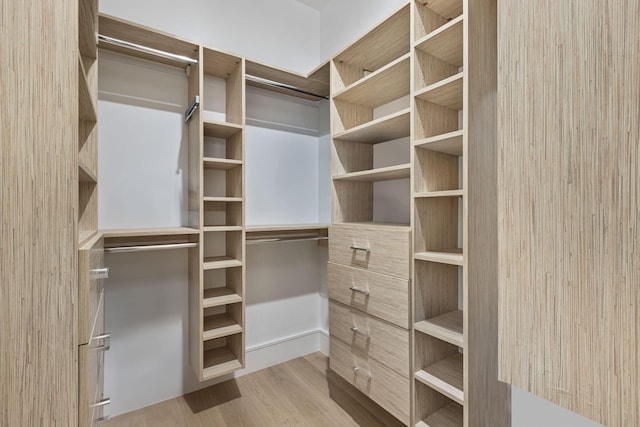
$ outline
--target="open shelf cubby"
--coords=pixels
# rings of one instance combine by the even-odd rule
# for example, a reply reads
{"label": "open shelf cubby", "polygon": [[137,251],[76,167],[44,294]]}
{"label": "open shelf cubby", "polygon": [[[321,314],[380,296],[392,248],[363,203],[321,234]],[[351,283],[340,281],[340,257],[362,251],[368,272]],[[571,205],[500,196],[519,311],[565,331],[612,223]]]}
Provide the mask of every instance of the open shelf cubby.
{"label": "open shelf cubby", "polygon": [[213,231],[203,233],[203,270],[224,269],[231,267],[239,267],[243,265],[243,235],[242,231]]}
{"label": "open shelf cubby", "polygon": [[[223,167],[219,168],[209,167],[205,167],[203,171],[203,194],[206,200],[210,197],[218,197],[239,198],[243,198],[243,169],[238,165],[235,167],[226,167],[230,163],[222,162]],[[210,162],[208,166],[213,166]],[[205,160],[205,165],[208,164]]]}
{"label": "open shelf cubby", "polygon": [[224,227],[243,227],[242,199],[234,198],[216,198],[210,197],[205,200],[203,208],[204,226],[206,230],[210,227],[216,227],[209,230],[219,229],[221,231],[225,231]]}
{"label": "open shelf cubby", "polygon": [[410,46],[410,11],[409,4],[405,4],[392,15],[336,56],[332,62],[333,73],[334,77],[331,82],[332,88],[332,93],[337,93],[389,64],[409,52]]}
{"label": "open shelf cubby", "polygon": [[221,138],[230,138],[234,132],[234,124],[242,127],[244,120],[244,60],[239,57],[204,47],[203,52],[203,67],[204,85],[202,93],[202,101],[205,136]]}
{"label": "open shelf cubby", "polygon": [[416,333],[414,338],[416,343],[415,365],[414,378],[416,382],[427,386],[448,398],[463,406],[464,402],[463,354],[458,346],[449,343],[426,334]]}
{"label": "open shelf cubby", "polygon": [[202,341],[207,341],[242,333],[243,332],[242,321],[242,303],[229,304],[204,309]]}
{"label": "open shelf cubby", "polygon": [[414,39],[418,41],[442,27],[446,27],[450,22],[454,21],[463,14],[463,0],[415,0],[415,22]]}
{"label": "open shelf cubby", "polygon": [[242,333],[205,341],[203,347],[203,365],[202,380],[212,379],[232,372],[242,368],[244,356],[243,340]]}
{"label": "open shelf cubby", "polygon": [[463,427],[463,406],[439,393],[421,382],[416,381],[415,389],[416,395],[415,418],[417,421],[414,427]]}
{"label": "open shelf cubby", "polygon": [[205,162],[203,167],[208,168],[207,161],[213,161],[217,160],[221,161],[228,160],[227,164],[230,165],[243,160],[243,135],[242,126],[230,123],[224,123],[206,119],[203,123],[204,139],[203,153]]}
{"label": "open shelf cubby", "polygon": [[203,309],[222,306],[229,304],[239,303],[243,301],[242,267],[230,267],[232,268],[208,270],[204,271]]}

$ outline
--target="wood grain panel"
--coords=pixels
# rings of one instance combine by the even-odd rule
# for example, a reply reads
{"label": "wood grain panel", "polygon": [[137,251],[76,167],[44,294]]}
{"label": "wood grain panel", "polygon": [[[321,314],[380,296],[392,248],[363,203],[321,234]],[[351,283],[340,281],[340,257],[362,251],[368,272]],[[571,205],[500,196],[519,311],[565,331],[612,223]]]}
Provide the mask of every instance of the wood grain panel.
{"label": "wood grain panel", "polygon": [[77,426],[78,347],[76,327],[77,315],[77,232],[78,118],[78,3],[71,1],[45,2],[26,0],[2,2],[0,62],[0,114],[2,122],[0,134],[0,392],[1,397],[0,426],[34,426],[53,421],[59,426]]}
{"label": "wood grain panel", "polygon": [[[408,310],[409,292],[409,284],[407,280],[399,279],[384,275],[360,270],[328,262],[328,277],[327,282],[329,298],[351,306],[364,312],[381,318],[404,328],[409,328]],[[356,287],[367,291],[368,295],[353,291],[350,287]]]}
{"label": "wood grain panel", "polygon": [[640,121],[640,86],[637,79],[640,74],[640,5],[637,1],[533,2],[517,1],[504,2],[499,10],[499,160],[500,316],[500,379],[608,426],[640,425],[640,327],[640,184]]}
{"label": "wood grain panel", "polygon": [[364,360],[374,359],[403,376],[409,378],[409,331],[376,318],[337,302],[329,301],[329,331],[331,336],[339,339],[349,346],[350,352],[356,354]]}

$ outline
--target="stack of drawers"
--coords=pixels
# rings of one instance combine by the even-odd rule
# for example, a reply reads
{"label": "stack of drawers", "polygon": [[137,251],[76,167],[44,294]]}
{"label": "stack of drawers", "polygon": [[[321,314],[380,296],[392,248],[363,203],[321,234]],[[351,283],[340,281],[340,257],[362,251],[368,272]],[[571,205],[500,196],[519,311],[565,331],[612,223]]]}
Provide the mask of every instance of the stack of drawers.
{"label": "stack of drawers", "polygon": [[78,262],[79,282],[78,302],[79,370],[78,378],[79,384],[78,403],[79,427],[91,426],[108,418],[103,415],[104,406],[111,401],[107,398],[103,398],[103,380],[104,351],[109,349],[109,334],[104,333],[104,298],[103,281],[108,275],[108,269],[104,268],[103,239],[99,234],[87,242],[80,248]]}
{"label": "stack of drawers", "polygon": [[409,319],[410,227],[371,225],[337,224],[330,227],[328,275],[330,346],[330,368],[405,424],[409,424],[410,408]]}

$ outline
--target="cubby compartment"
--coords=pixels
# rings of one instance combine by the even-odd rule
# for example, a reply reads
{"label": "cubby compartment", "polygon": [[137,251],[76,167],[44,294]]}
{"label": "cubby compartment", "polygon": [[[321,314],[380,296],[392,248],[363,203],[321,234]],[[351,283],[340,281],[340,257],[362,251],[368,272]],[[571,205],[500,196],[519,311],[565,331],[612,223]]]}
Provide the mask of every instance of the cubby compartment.
{"label": "cubby compartment", "polygon": [[414,24],[415,28],[414,33],[414,38],[417,42],[426,36],[449,25],[457,19],[461,19],[463,14],[463,0],[415,0]]}
{"label": "cubby compartment", "polygon": [[243,231],[211,231],[203,233],[203,266],[204,270],[224,269],[230,267],[239,267],[243,265]]}
{"label": "cubby compartment", "polygon": [[[414,337],[415,343],[415,369],[414,378],[416,382],[416,389],[418,383],[426,386],[459,404],[464,406],[463,354],[459,347],[434,337],[417,332]],[[420,404],[428,404],[434,402],[423,402]]]}
{"label": "cubby compartment", "polygon": [[461,167],[462,157],[456,155],[429,150],[420,149],[416,149],[414,157],[414,189],[416,197],[458,196],[462,196],[462,186]]}
{"label": "cubby compartment", "polygon": [[212,231],[219,230],[224,231],[231,227],[238,228],[243,226],[243,222],[242,199],[232,198],[234,199],[224,198],[217,198],[211,197],[206,199],[203,205],[204,227],[204,231]]}
{"label": "cubby compartment", "polygon": [[224,337],[208,340],[203,343],[203,350],[202,359],[203,365],[202,380],[206,380],[230,373],[234,371],[242,368],[244,357],[244,343],[243,334],[237,334]]}
{"label": "cubby compartment", "polygon": [[425,334],[449,343],[464,349],[463,320],[463,312],[459,309],[462,305],[459,285],[462,271],[462,267],[446,264],[423,261],[416,261],[414,265],[415,284],[414,307],[414,328],[417,334]]}
{"label": "cubby compartment", "polygon": [[203,288],[203,309],[222,306],[229,304],[241,303],[243,300],[242,271],[242,267],[232,267],[232,268],[209,270],[204,271]]}
{"label": "cubby compartment", "polygon": [[428,386],[416,380],[415,388],[416,402],[414,410],[414,414],[416,421],[415,427],[461,427],[464,425],[463,420],[463,406],[445,396]]}
{"label": "cubby compartment", "polygon": [[225,164],[229,167],[242,164],[243,156],[243,133],[242,126],[233,124],[216,122],[211,120],[203,122],[203,130],[204,134],[203,145],[204,167],[226,167]]}
{"label": "cubby compartment", "polygon": [[203,192],[205,199],[209,197],[218,197],[239,198],[243,198],[243,171],[241,165],[224,163],[209,163],[205,162],[205,167],[203,173]]}
{"label": "cubby compartment", "polygon": [[213,307],[205,308],[203,314],[203,328],[202,339],[204,342],[211,340],[239,334],[243,332],[242,323],[243,325],[243,311],[242,302],[223,305]]}
{"label": "cubby compartment", "polygon": [[414,246],[414,259],[419,260],[437,262],[455,265],[463,265],[463,249],[459,247],[460,243],[459,237],[461,233],[460,226],[460,206],[462,199],[456,196],[448,196],[444,197],[428,197],[415,199]]}
{"label": "cubby compartment", "polygon": [[363,79],[381,69],[409,52],[410,46],[410,11],[409,4],[406,4],[391,16],[336,56],[331,64],[333,77],[331,81],[332,93],[336,93]]}
{"label": "cubby compartment", "polygon": [[89,180],[85,181],[82,180],[82,173],[80,175],[78,202],[79,207],[78,218],[79,243],[82,243],[94,233],[95,233],[98,227],[98,217],[97,213],[98,207],[97,186],[97,182]]}
{"label": "cubby compartment", "polygon": [[205,122],[205,135],[207,122],[225,125],[229,128],[233,128],[232,124],[243,125],[244,121],[244,59],[211,49],[203,48],[203,90],[202,96],[203,118]]}

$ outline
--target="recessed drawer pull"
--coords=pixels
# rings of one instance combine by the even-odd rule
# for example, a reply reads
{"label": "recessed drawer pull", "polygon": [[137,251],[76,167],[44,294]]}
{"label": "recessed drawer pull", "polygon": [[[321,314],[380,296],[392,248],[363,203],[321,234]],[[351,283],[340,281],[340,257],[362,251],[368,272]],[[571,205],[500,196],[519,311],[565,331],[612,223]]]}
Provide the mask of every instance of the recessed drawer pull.
{"label": "recessed drawer pull", "polygon": [[371,249],[366,247],[361,247],[353,245],[352,245],[349,247],[353,250],[359,251],[363,251],[368,253],[371,252]]}
{"label": "recessed drawer pull", "polygon": [[366,296],[369,296],[370,294],[368,290],[366,290],[359,288],[355,286],[350,286],[349,289],[354,292],[360,293]]}
{"label": "recessed drawer pull", "polygon": [[103,398],[98,402],[90,405],[91,408],[103,406],[110,404],[110,398]]}
{"label": "recessed drawer pull", "polygon": [[94,348],[97,350],[108,351],[110,348],[110,333],[104,333],[106,334],[99,335],[92,338],[94,340],[104,340],[104,341],[103,345],[101,345]]}
{"label": "recessed drawer pull", "polygon": [[355,326],[353,326],[352,328],[351,326],[351,331],[364,337],[369,338],[370,338],[370,334],[366,332],[364,332],[359,328]]}
{"label": "recessed drawer pull", "polygon": [[105,268],[94,269],[90,270],[92,280],[93,279],[107,279],[109,275],[109,267],[105,267]]}
{"label": "recessed drawer pull", "polygon": [[362,375],[369,379],[371,379],[371,373],[356,366],[353,366],[352,368],[354,372],[354,373]]}
{"label": "recessed drawer pull", "polygon": [[98,423],[106,421],[110,419],[110,415],[107,415],[103,416],[94,420],[94,423]]}

